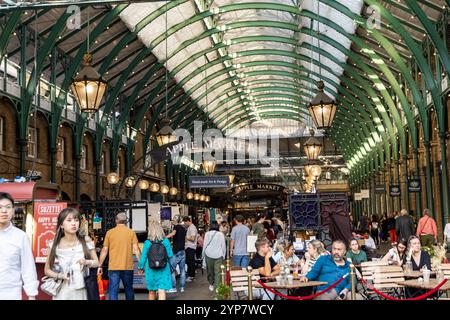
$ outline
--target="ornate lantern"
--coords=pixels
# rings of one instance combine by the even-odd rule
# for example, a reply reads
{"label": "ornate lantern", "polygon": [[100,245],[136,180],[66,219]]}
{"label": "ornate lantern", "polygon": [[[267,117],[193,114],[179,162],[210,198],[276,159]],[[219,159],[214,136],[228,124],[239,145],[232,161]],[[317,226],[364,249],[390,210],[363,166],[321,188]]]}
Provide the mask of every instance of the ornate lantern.
{"label": "ornate lantern", "polygon": [[308,160],[317,160],[319,156],[321,151],[322,145],[318,140],[313,137],[310,137],[306,142],[304,146],[304,150]]}
{"label": "ornate lantern", "polygon": [[170,126],[170,120],[166,118],[164,118],[161,122],[161,128],[156,135],[158,145],[161,146],[171,143],[176,141],[177,137],[173,134],[173,130]]}
{"label": "ornate lantern", "polygon": [[199,201],[200,197],[200,194],[196,193],[194,195],[194,199],[195,201]]}
{"label": "ornate lantern", "polygon": [[186,194],[186,198],[189,200],[192,200],[194,198],[194,194],[191,192],[190,192]]}
{"label": "ornate lantern", "polygon": [[90,54],[86,53],[83,58],[83,67],[72,81],[71,86],[71,90],[73,93],[80,108],[80,112],[90,113],[94,113],[99,110],[103,96],[106,90],[107,84],[100,76],[95,69],[91,66],[92,58]]}
{"label": "ornate lantern", "polygon": [[206,196],[202,194],[202,196],[201,194],[199,200],[203,202],[204,201],[205,201]]}
{"label": "ornate lantern", "polygon": [[310,103],[308,109],[311,116],[317,129],[327,129],[331,127],[336,111],[336,104],[334,100],[324,93],[324,88],[325,86],[323,81],[318,81],[317,86],[319,91],[314,98]]}
{"label": "ornate lantern", "polygon": [[215,170],[216,164],[216,160],[217,159],[213,158],[208,160],[204,159],[203,158],[202,165],[202,166],[206,174],[209,175],[213,174]]}

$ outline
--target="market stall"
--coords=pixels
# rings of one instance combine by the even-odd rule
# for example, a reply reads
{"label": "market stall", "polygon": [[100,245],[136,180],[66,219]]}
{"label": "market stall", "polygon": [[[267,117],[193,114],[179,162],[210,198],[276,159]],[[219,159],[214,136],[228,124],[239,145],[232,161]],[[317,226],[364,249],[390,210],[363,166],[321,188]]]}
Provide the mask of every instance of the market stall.
{"label": "market stall", "polygon": [[[44,266],[48,253],[48,242],[54,239],[58,216],[60,211],[67,207],[67,202],[59,202],[61,193],[58,184],[39,182],[9,182],[0,184],[0,192],[8,192],[14,199],[15,213],[12,222],[17,228],[21,229],[26,233],[30,240],[36,263],[36,267],[39,281],[44,275]],[[50,299],[50,297],[39,290],[38,299]]]}

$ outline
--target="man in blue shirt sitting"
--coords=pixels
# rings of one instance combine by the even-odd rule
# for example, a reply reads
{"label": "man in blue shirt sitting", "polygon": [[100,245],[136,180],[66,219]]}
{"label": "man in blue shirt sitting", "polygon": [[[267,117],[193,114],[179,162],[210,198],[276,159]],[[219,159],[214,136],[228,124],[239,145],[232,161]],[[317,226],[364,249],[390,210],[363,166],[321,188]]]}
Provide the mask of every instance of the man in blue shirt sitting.
{"label": "man in blue shirt sitting", "polygon": [[[350,271],[350,263],[345,259],[346,251],[346,245],[342,240],[337,240],[332,243],[332,255],[324,255],[320,257],[309,272],[305,276],[301,278],[301,282],[307,282],[310,280],[327,282],[327,285],[318,286],[318,291],[321,291],[327,288],[345,275],[347,275],[336,287],[315,298],[317,300],[350,300],[351,296]],[[359,295],[357,295],[357,301],[363,298]]]}

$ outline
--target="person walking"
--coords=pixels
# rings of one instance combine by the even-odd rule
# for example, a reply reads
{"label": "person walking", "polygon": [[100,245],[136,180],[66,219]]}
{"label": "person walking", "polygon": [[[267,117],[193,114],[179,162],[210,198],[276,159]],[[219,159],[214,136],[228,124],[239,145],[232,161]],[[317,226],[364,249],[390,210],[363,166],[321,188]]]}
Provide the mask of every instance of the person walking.
{"label": "person walking", "polygon": [[0,300],[22,300],[22,286],[29,300],[34,300],[38,293],[39,282],[37,279],[37,274],[34,260],[31,248],[30,242],[25,232],[14,226],[11,221],[14,214],[14,200],[9,193],[0,192]]}
{"label": "person walking", "polygon": [[400,212],[400,216],[396,219],[396,228],[395,226],[396,231],[397,239],[409,239],[410,237],[411,236],[415,234],[414,229],[414,224],[412,219],[409,215],[406,209],[402,209]]}
{"label": "person walking", "polygon": [[231,233],[230,250],[230,254],[232,258],[232,262],[234,266],[239,266],[244,268],[248,267],[249,257],[247,250],[247,238],[250,233],[250,229],[245,225],[243,223],[244,219],[242,215],[237,215],[235,219],[237,225],[232,229]]}
{"label": "person walking", "polygon": [[370,233],[372,237],[375,241],[376,245],[378,246],[380,242],[379,235],[379,220],[377,215],[375,214],[373,214],[370,220],[370,226],[369,224],[370,232]]}
{"label": "person walking", "polygon": [[169,240],[164,236],[164,231],[159,222],[150,220],[148,228],[148,240],[145,241],[143,246],[142,255],[139,260],[139,267],[140,271],[144,270],[146,282],[146,286],[149,291],[148,300],[156,300],[156,292],[158,295],[158,300],[166,300],[166,292],[172,288],[172,280],[170,263],[170,259],[173,255]]}
{"label": "person walking", "polygon": [[192,222],[190,216],[186,216],[182,219],[184,223],[187,228],[185,246],[186,262],[188,270],[187,269],[188,276],[185,282],[192,282],[195,278],[195,255],[197,244],[198,232],[196,226]]}
{"label": "person walking", "polygon": [[423,209],[423,217],[419,220],[417,228],[416,234],[420,239],[421,245],[431,248],[432,244],[437,243],[437,229],[435,220],[431,216],[430,209]]}
{"label": "person walking", "polygon": [[71,208],[65,208],[59,214],[57,220],[56,235],[50,246],[50,252],[45,264],[44,271],[45,275],[63,281],[61,288],[52,300],[87,300],[87,293],[84,280],[84,267],[93,268],[97,268],[99,264],[93,241],[87,236],[84,236],[80,230],[80,224],[81,216],[78,210]]}
{"label": "person walking", "polygon": [[217,222],[212,222],[209,230],[205,235],[205,246],[204,244],[202,255],[205,259],[207,274],[209,285],[209,290],[212,291],[220,284],[221,280],[221,266],[226,256],[226,246],[225,237],[223,232],[219,231],[219,226]]}
{"label": "person walking", "polygon": [[251,230],[252,234],[252,235],[256,235],[258,240],[261,239],[265,239],[266,237],[266,231],[263,224],[266,218],[266,215],[262,213],[257,216],[257,220],[253,225]]}
{"label": "person walking", "polygon": [[140,250],[138,246],[138,240],[135,232],[126,226],[127,221],[127,217],[126,213],[122,212],[115,216],[116,227],[108,231],[106,234],[102,250],[100,254],[98,274],[102,274],[103,271],[102,266],[107,256],[109,255],[108,271],[109,279],[109,300],[118,300],[119,286],[121,280],[125,290],[125,296],[126,300],[134,300],[134,293],[133,284],[134,272],[133,251],[138,262],[140,258]]}
{"label": "person walking", "polygon": [[366,213],[363,212],[363,213],[359,220],[357,227],[358,232],[362,234],[363,233],[365,233],[368,229],[368,218],[366,214]]}
{"label": "person walking", "polygon": [[179,266],[180,278],[180,292],[183,293],[184,291],[186,275],[185,269],[186,259],[185,251],[186,233],[186,228],[182,220],[181,216],[177,216],[176,224],[172,232],[166,238],[172,238],[172,247],[173,255],[171,260],[173,272],[172,273],[172,289],[167,292],[170,293],[177,293],[176,271],[176,267]]}
{"label": "person walking", "polygon": [[396,220],[393,213],[392,212],[389,216],[389,217],[386,222],[386,225],[389,232],[390,240],[392,245],[396,243],[397,242],[396,227]]}

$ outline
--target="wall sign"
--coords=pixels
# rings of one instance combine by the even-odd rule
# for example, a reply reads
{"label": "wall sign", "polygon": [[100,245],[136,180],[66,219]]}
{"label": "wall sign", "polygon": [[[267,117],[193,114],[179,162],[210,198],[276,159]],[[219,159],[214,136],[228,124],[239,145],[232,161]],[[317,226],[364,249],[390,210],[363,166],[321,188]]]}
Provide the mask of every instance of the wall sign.
{"label": "wall sign", "polygon": [[390,185],[390,196],[393,197],[400,197],[401,193],[401,190],[399,185]]}
{"label": "wall sign", "polygon": [[421,190],[421,184],[419,179],[412,179],[408,180],[408,191],[413,193],[420,192]]}
{"label": "wall sign", "polygon": [[376,185],[375,188],[375,193],[378,194],[383,194],[385,191],[385,186],[383,185]]}
{"label": "wall sign", "polygon": [[287,193],[287,189],[284,186],[275,184],[265,183],[248,183],[246,184],[242,184],[232,189],[232,192],[236,194],[240,193],[244,191],[257,190],[263,190],[281,192]]}
{"label": "wall sign", "polygon": [[223,176],[189,176],[189,187],[192,188],[224,188],[229,187],[229,178],[228,174]]}

